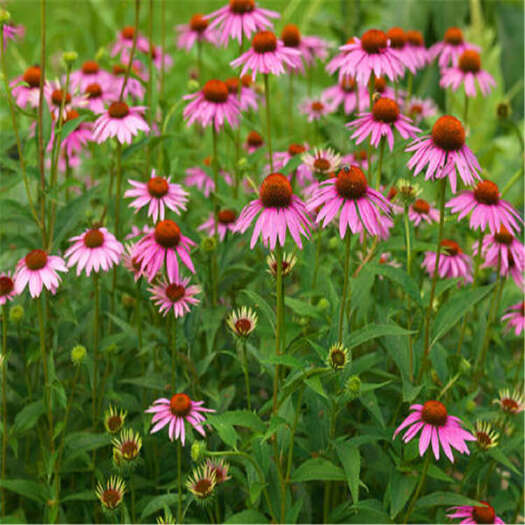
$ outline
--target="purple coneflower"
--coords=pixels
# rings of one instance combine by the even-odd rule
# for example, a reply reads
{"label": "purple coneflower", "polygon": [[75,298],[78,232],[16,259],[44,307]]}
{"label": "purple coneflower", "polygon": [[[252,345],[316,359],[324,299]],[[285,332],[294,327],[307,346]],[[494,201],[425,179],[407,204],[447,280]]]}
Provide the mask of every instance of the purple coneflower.
{"label": "purple coneflower", "polygon": [[[234,233],[236,230],[236,226],[237,214],[235,210],[229,209],[221,209],[218,213],[217,232],[220,242],[224,241],[227,233],[230,232]],[[211,237],[215,232],[215,218],[213,213],[211,213],[206,221],[197,228],[198,231],[203,231]]]}
{"label": "purple coneflower", "polygon": [[215,472],[208,463],[203,463],[195,468],[187,479],[185,484],[187,488],[199,502],[204,503],[212,495],[216,485],[216,476]]}
{"label": "purple coneflower", "polygon": [[417,67],[415,59],[414,61],[414,56],[407,44],[408,41],[406,32],[401,27],[393,27],[386,32],[387,39],[388,38],[391,51],[411,73],[415,74]]}
{"label": "purple coneflower", "polygon": [[44,96],[54,119],[58,119],[62,103],[64,103],[63,118],[65,119],[68,111],[75,107],[87,106],[87,101],[86,97],[78,95],[73,95],[70,93],[65,93],[63,89],[58,81],[53,81],[44,84]]}
{"label": "purple coneflower", "polygon": [[424,39],[422,33],[417,30],[407,30],[406,33],[407,41],[406,46],[412,55],[413,60],[418,70],[423,69],[427,64],[429,60],[429,53],[425,45]]}
{"label": "purple coneflower", "polygon": [[498,404],[503,411],[511,415],[515,415],[525,410],[525,400],[523,392],[523,387],[520,387],[511,392],[509,388],[504,389],[499,391],[499,399],[492,400],[494,404]]}
{"label": "purple coneflower", "polygon": [[107,104],[115,100],[119,93],[117,93],[112,89],[111,84],[103,87],[99,84],[95,82],[87,85],[84,89],[84,93],[87,97],[87,103],[86,107],[94,113],[99,114],[104,113]]}
{"label": "purple coneflower", "polygon": [[425,99],[414,97],[410,99],[406,113],[416,124],[420,122],[425,119],[435,116],[437,112],[437,107],[432,99]]}
{"label": "purple coneflower", "polygon": [[416,199],[412,204],[409,209],[408,213],[409,219],[413,222],[415,226],[420,226],[421,221],[425,221],[430,224],[433,222],[439,222],[440,216],[439,210],[431,206],[426,200],[422,199]]}
{"label": "purple coneflower", "polygon": [[485,501],[481,501],[482,505],[478,506],[455,506],[448,509],[449,514],[447,514],[448,519],[462,518],[461,524],[469,525],[484,524],[498,524],[503,525],[504,521],[500,517],[496,516],[494,508]]}
{"label": "purple coneflower", "polygon": [[0,305],[5,305],[9,301],[11,301],[17,294],[15,288],[15,284],[11,276],[11,272],[5,273],[0,273]]}
{"label": "purple coneflower", "polygon": [[334,107],[321,100],[317,98],[307,98],[299,103],[298,108],[301,113],[307,116],[307,121],[312,122],[316,120],[319,120],[326,115],[331,113],[334,111]]}
{"label": "purple coneflower", "polygon": [[152,169],[151,176],[149,180],[145,183],[129,179],[128,181],[134,189],[125,190],[124,197],[136,198],[128,206],[136,208],[136,212],[148,204],[148,210],[147,215],[152,217],[153,221],[164,220],[166,207],[178,214],[180,214],[182,210],[186,210],[186,204],[188,200],[188,193],[178,184],[170,182],[171,177],[166,178],[156,175],[155,169]]}
{"label": "purple coneflower", "polygon": [[264,145],[264,140],[262,136],[256,131],[253,130],[248,133],[244,147],[250,154],[253,153],[259,149]]}
{"label": "purple coneflower", "polygon": [[34,249],[18,262],[16,268],[13,278],[15,285],[15,293],[20,294],[29,283],[29,292],[32,298],[39,297],[44,285],[54,295],[61,279],[57,272],[67,272],[67,268],[64,261],[61,257],[49,255],[44,251],[40,249]]}
{"label": "purple coneflower", "polygon": [[270,31],[260,31],[254,37],[250,49],[234,60],[230,64],[234,69],[242,65],[241,76],[252,70],[252,79],[255,80],[257,73],[280,75],[286,73],[285,65],[292,69],[296,69],[301,67],[301,55],[299,51],[293,48],[284,46],[283,42],[277,39],[274,33]]}
{"label": "purple coneflower", "polygon": [[401,114],[398,104],[393,100],[385,97],[381,97],[374,102],[371,113],[361,113],[357,119],[345,125],[350,128],[356,128],[351,138],[356,140],[356,144],[360,144],[370,135],[371,144],[377,148],[384,135],[392,152],[394,141],[393,127],[395,127],[403,139],[412,138],[421,130],[411,124],[411,119]]}
{"label": "purple coneflower", "polygon": [[[215,190],[215,184],[213,178],[203,169],[198,166],[186,169],[186,176],[184,182],[186,186],[192,187],[192,186],[203,192],[204,196],[207,197]],[[230,175],[221,169],[220,174],[228,185],[232,185],[232,179]],[[211,164],[212,158],[209,156],[204,159],[204,164],[209,167]]]}
{"label": "purple coneflower", "polygon": [[244,37],[249,39],[253,32],[273,28],[273,23],[268,19],[273,18],[279,18],[280,14],[274,11],[258,7],[255,0],[229,0],[229,4],[205,16],[206,20],[212,20],[209,29],[216,29],[219,35],[219,43],[225,47],[230,39],[237,39],[240,46]]}
{"label": "purple coneflower", "polygon": [[326,175],[335,172],[341,164],[341,156],[332,149],[330,148],[325,149],[315,148],[313,154],[307,152],[302,155],[303,164],[309,168],[310,172],[320,175]]}
{"label": "purple coneflower", "polygon": [[520,231],[521,227],[518,223],[524,223],[516,210],[506,201],[501,199],[498,187],[494,182],[487,180],[483,180],[478,183],[474,190],[464,191],[458,196],[451,199],[445,206],[451,209],[451,213],[459,213],[458,220],[459,221],[471,212],[469,223],[470,229],[479,229],[484,230],[488,227],[491,233],[497,233],[501,225],[514,234]]}
{"label": "purple coneflower", "polygon": [[258,315],[249,307],[243,306],[239,309],[233,310],[226,320],[226,322],[233,334],[239,337],[246,337],[255,330],[258,320]]}
{"label": "purple coneflower", "polygon": [[[442,250],[440,254],[438,269],[438,274],[440,278],[456,278],[461,277],[464,282],[472,282],[471,258],[463,252],[459,245],[454,241],[447,239],[442,239],[441,244]],[[422,266],[428,273],[433,278],[437,252],[426,251]]]}
{"label": "purple coneflower", "polygon": [[176,29],[178,33],[177,43],[177,47],[188,51],[198,42],[207,42],[214,45],[217,45],[217,36],[215,31],[209,27],[209,22],[201,13],[196,13],[191,18],[188,24],[177,25]]}
{"label": "purple coneflower", "polygon": [[437,43],[430,47],[428,51],[430,60],[434,60],[435,58],[439,57],[438,63],[440,68],[447,67],[451,62],[454,63],[455,61],[462,53],[468,49],[480,50],[478,46],[465,42],[461,29],[454,27],[450,27],[445,32],[443,41]]}
{"label": "purple coneflower", "polygon": [[134,252],[135,244],[128,243],[124,247],[124,251],[122,255],[122,263],[125,268],[133,274],[134,280],[136,283],[141,276],[142,278],[141,264],[137,262]]}
{"label": "purple coneflower", "polygon": [[118,101],[112,103],[104,114],[103,114],[95,121],[93,129],[93,140],[99,144],[111,138],[116,137],[121,144],[126,143],[131,144],[133,136],[137,135],[139,131],[143,131],[147,133],[151,130],[142,116],[146,106],[141,106],[129,107],[124,101]]}
{"label": "purple coneflower", "polygon": [[199,122],[204,128],[212,124],[218,132],[223,127],[225,120],[233,127],[237,126],[240,112],[239,103],[236,96],[232,95],[229,91],[226,83],[220,80],[213,79],[206,82],[202,89],[193,94],[185,95],[182,99],[190,101],[184,109],[183,115],[189,127],[195,121]]}
{"label": "purple coneflower", "polygon": [[474,50],[470,49],[463,52],[460,56],[456,65],[442,69],[441,74],[440,86],[444,88],[451,87],[454,92],[463,84],[467,96],[474,97],[476,96],[475,80],[477,82],[481,92],[484,96],[488,95],[495,83],[494,78],[487,72],[481,69],[481,61],[479,53]]}
{"label": "purple coneflower", "polygon": [[406,427],[410,427],[402,438],[406,444],[415,437],[422,428],[419,443],[419,452],[422,457],[431,443],[435,459],[439,461],[440,451],[440,445],[448,458],[453,464],[454,460],[451,447],[462,453],[471,454],[465,442],[477,440],[473,435],[463,429],[460,418],[449,415],[445,406],[439,401],[430,400],[423,405],[419,404],[410,405],[410,409],[414,411],[409,415],[395,431],[393,438]]}
{"label": "purple coneflower", "polygon": [[[61,150],[67,154],[68,158],[73,158],[84,149],[88,142],[93,140],[92,129],[92,123],[80,122],[75,129],[64,138],[61,142]],[[79,113],[74,109],[70,109],[66,115],[63,122],[64,124],[79,117]],[[52,152],[55,132],[55,125],[53,125],[51,129],[51,136],[46,150]]]}
{"label": "purple coneflower", "polygon": [[433,180],[448,177],[451,185],[452,193],[456,192],[457,184],[456,169],[465,185],[471,185],[477,180],[481,180],[478,172],[482,170],[475,156],[465,143],[465,131],[460,121],[452,116],[446,115],[439,118],[433,125],[431,135],[420,136],[412,142],[404,151],[414,152],[408,163],[408,168],[414,171],[414,177],[428,165],[424,180]]}
{"label": "purple coneflower", "polygon": [[[244,75],[240,78],[236,77],[232,77],[226,80],[225,82],[228,88],[229,93],[235,95],[239,101],[241,111],[247,111],[250,109],[257,110],[258,106],[258,95],[251,86],[252,84],[252,79],[250,75]],[[240,94],[238,93],[240,88]]]}
{"label": "purple coneflower", "polygon": [[137,242],[133,251],[137,263],[140,264],[140,270],[147,278],[150,283],[165,263],[168,278],[171,282],[178,281],[179,277],[179,269],[178,256],[193,274],[195,269],[191,259],[189,251],[191,246],[196,244],[190,239],[182,235],[179,227],[174,221],[167,219],[157,223],[153,232],[148,234]]}
{"label": "purple coneflower", "polygon": [[[145,88],[139,80],[130,75],[128,78],[122,94],[124,98],[129,96],[139,100],[143,99],[145,94]],[[113,66],[112,87],[115,93],[119,94],[122,90],[126,76],[127,66],[120,64],[116,64]],[[139,76],[141,76],[139,68],[140,62],[137,60],[133,62],[131,72]]]}
{"label": "purple coneflower", "polygon": [[150,433],[157,432],[169,424],[168,434],[171,441],[179,438],[183,446],[185,442],[185,422],[187,421],[200,435],[205,436],[205,432],[202,423],[206,420],[201,412],[215,412],[215,410],[203,407],[203,401],[196,402],[190,399],[189,396],[183,393],[176,393],[170,399],[164,398],[160,398],[155,401],[152,406],[145,411],[147,413],[153,413],[152,424],[155,423]]}
{"label": "purple coneflower", "polygon": [[326,40],[317,36],[309,36],[301,35],[301,43],[304,47],[309,53],[309,58],[304,57],[306,62],[308,66],[312,66],[315,60],[318,59],[322,62],[324,62],[328,56],[328,51],[332,44]]}
{"label": "purple coneflower", "polygon": [[211,471],[215,473],[215,480],[217,484],[223,483],[232,477],[228,474],[229,470],[229,464],[222,459],[222,458],[214,460],[207,457],[206,464],[211,470]]}
{"label": "purple coneflower", "polygon": [[84,62],[80,69],[71,73],[69,82],[72,88],[74,89],[78,88],[80,92],[84,92],[89,85],[93,84],[97,84],[102,88],[110,88],[112,81],[112,75],[108,72],[100,68],[99,64],[96,61],[90,60],[85,62]]}
{"label": "purple coneflower", "polygon": [[[497,267],[500,265],[502,275],[506,275],[510,267],[515,266],[520,275],[525,269],[525,246],[506,228],[502,225],[497,233],[492,233],[484,236],[482,243],[481,252],[485,260],[482,268],[491,267]],[[473,253],[478,254],[478,242],[473,246]],[[522,281],[520,276],[520,282]]]}
{"label": "purple coneflower", "polygon": [[107,272],[110,268],[119,263],[120,257],[123,251],[123,245],[105,228],[95,228],[86,231],[81,235],[70,238],[69,241],[73,243],[66,251],[64,255],[68,258],[67,265],[70,269],[73,265],[77,265],[77,277],[84,269],[88,277],[93,269],[94,273],[102,270]]}
{"label": "purple coneflower", "polygon": [[361,169],[356,166],[342,168],[336,176],[322,182],[317,190],[307,204],[307,208],[312,211],[322,206],[316,218],[317,223],[323,222],[323,228],[327,226],[335,217],[340,210],[339,227],[340,237],[344,238],[347,228],[353,233],[358,233],[365,230],[371,235],[379,235],[384,229],[381,224],[384,218],[380,213],[380,210],[387,214],[390,210],[390,204],[379,192],[369,187],[365,176]]}
{"label": "purple coneflower", "polygon": [[25,27],[22,25],[16,25],[8,22],[2,24],[3,33],[2,38],[3,36],[3,45],[4,51],[7,46],[8,40],[13,40],[23,38],[25,34]]}
{"label": "purple coneflower", "polygon": [[149,291],[152,295],[152,299],[155,305],[159,306],[159,312],[164,316],[168,314],[171,309],[176,319],[182,317],[190,311],[190,305],[198,304],[201,301],[194,296],[202,291],[199,286],[195,285],[188,286],[190,278],[184,278],[179,281],[169,282],[162,280],[150,288]]}
{"label": "purple coneflower", "polygon": [[[122,52],[130,51],[133,45],[133,41],[135,34],[135,28],[132,26],[126,26],[118,33],[116,41],[111,51],[111,56],[113,57]],[[136,40],[136,45],[137,49],[142,50],[148,49],[149,45],[148,40],[142,34],[138,33]]]}
{"label": "purple coneflower", "polygon": [[41,71],[39,65],[28,67],[23,75],[16,77],[10,82],[11,92],[17,105],[22,108],[24,108],[28,105],[31,107],[36,108],[39,103],[39,91]]}
{"label": "purple coneflower", "polygon": [[[364,109],[369,106],[369,99],[366,87],[357,83],[352,77],[343,77],[337,84],[326,89],[322,92],[321,99],[324,103],[328,104],[334,112],[340,105],[343,105],[343,111],[347,114]],[[358,100],[360,108],[357,106]]]}
{"label": "purple coneflower", "polygon": [[287,177],[281,173],[272,173],[266,177],[260,187],[259,198],[250,202],[242,211],[237,221],[236,232],[243,233],[249,228],[255,217],[259,215],[254,228],[249,248],[253,248],[260,234],[264,244],[274,251],[277,239],[282,247],[285,243],[287,229],[298,246],[302,248],[301,235],[308,237],[311,224],[308,213],[304,204],[297,196],[293,194],[292,187]]}
{"label": "purple coneflower", "polygon": [[525,301],[521,302],[511,306],[506,309],[506,313],[501,317],[501,321],[505,321],[507,326],[506,325],[507,332],[513,328],[516,336],[519,336],[525,328]]}

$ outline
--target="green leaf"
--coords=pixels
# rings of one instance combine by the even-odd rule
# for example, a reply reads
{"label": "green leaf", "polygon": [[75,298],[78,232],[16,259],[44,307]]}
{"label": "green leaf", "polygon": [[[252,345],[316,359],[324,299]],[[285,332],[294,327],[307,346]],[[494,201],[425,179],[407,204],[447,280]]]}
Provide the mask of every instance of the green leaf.
{"label": "green leaf", "polygon": [[414,279],[407,274],[404,270],[384,264],[378,264],[370,263],[367,268],[377,274],[382,275],[400,286],[418,306],[422,306],[421,298],[419,288]]}
{"label": "green leaf", "polygon": [[125,384],[130,384],[145,388],[147,388],[160,391],[164,391],[165,382],[165,378],[158,374],[148,373],[148,375],[142,377],[127,379],[123,379],[119,382]]}
{"label": "green leaf", "polygon": [[361,401],[364,405],[370,412],[379,422],[382,428],[385,428],[385,424],[382,413],[380,408],[376,397],[373,391],[370,391],[360,396]]}
{"label": "green leaf", "polygon": [[32,403],[26,406],[16,415],[13,427],[13,432],[16,434],[23,433],[35,426],[40,416],[45,413],[44,401],[40,400]]}
{"label": "green leaf", "polygon": [[471,308],[480,301],[493,289],[495,284],[494,283],[477,289],[470,289],[462,290],[452,296],[446,303],[442,305],[432,325],[433,331],[432,346],[436,342],[455,325],[456,325]]}
{"label": "green leaf", "polygon": [[304,301],[302,301],[289,297],[285,297],[285,305],[291,309],[300,316],[315,318],[321,318],[320,309]]}
{"label": "green leaf", "polygon": [[308,460],[300,465],[294,472],[292,481],[297,483],[311,481],[345,481],[346,477],[344,471],[339,467],[327,460],[322,458],[314,458]]}
{"label": "green leaf", "polygon": [[21,479],[11,479],[9,480],[0,480],[0,486],[8,490],[16,493],[22,496],[37,502],[38,503],[46,503],[50,498],[50,494],[49,487],[46,485],[32,481]]}
{"label": "green leaf", "polygon": [[305,365],[305,363],[295,357],[288,354],[284,354],[280,355],[272,355],[265,359],[260,362],[264,364],[274,365],[278,364],[292,368],[303,368]]}
{"label": "green leaf", "polygon": [[263,438],[263,441],[265,441],[271,437],[276,431],[280,426],[285,425],[287,424],[286,420],[283,418],[279,416],[272,416],[267,430]]}
{"label": "green leaf", "polygon": [[256,309],[260,309],[263,313],[267,319],[273,331],[275,330],[275,314],[273,310],[270,306],[265,299],[255,292],[246,289],[241,292],[249,297],[251,301]]}
{"label": "green leaf", "polygon": [[85,114],[73,119],[68,121],[63,125],[60,138],[62,143],[73,131],[77,129],[80,124],[84,121],[88,119],[89,115]]}
{"label": "green leaf", "polygon": [[93,501],[97,499],[96,493],[92,490],[84,490],[86,491],[77,492],[61,498],[62,503],[70,501]]}
{"label": "green leaf", "polygon": [[223,421],[231,425],[243,426],[254,430],[258,432],[263,432],[266,428],[265,424],[261,419],[256,413],[245,410],[238,410],[234,411],[230,411],[222,413],[220,417],[222,421]]}
{"label": "green leaf", "polygon": [[417,483],[417,477],[404,475],[398,471],[394,471],[392,476],[390,485],[391,497],[390,516],[392,519],[404,508],[410,497]]}
{"label": "green leaf", "polygon": [[320,380],[320,377],[316,375],[308,378],[304,380],[304,383],[308,386],[315,392],[327,399],[329,399]]}
{"label": "green leaf", "polygon": [[239,437],[232,425],[223,420],[221,416],[208,415],[207,419],[207,423],[211,424],[215,429],[219,435],[223,442],[230,446],[230,447],[235,448]]}
{"label": "green leaf", "polygon": [[451,492],[444,492],[438,491],[419,498],[416,504],[416,508],[423,507],[438,506],[471,505],[480,505],[479,501]]}
{"label": "green leaf", "polygon": [[229,517],[224,523],[227,524],[249,524],[268,523],[268,519],[261,513],[253,509],[249,509],[237,513]]}
{"label": "green leaf", "polygon": [[436,466],[431,464],[428,471],[428,476],[433,478],[436,479],[447,482],[452,483],[454,482],[454,480],[439,468]]}
{"label": "green leaf", "polygon": [[343,467],[348,485],[352,496],[353,503],[357,503],[359,500],[359,486],[360,476],[361,460],[358,447],[347,442],[346,442],[336,444],[336,450]]}
{"label": "green leaf", "polygon": [[141,520],[143,520],[147,517],[164,508],[165,506],[168,507],[175,504],[178,500],[178,493],[172,494],[166,494],[158,496],[148,498],[148,503],[144,508],[141,514]]}
{"label": "green leaf", "polygon": [[496,460],[504,465],[515,473],[521,476],[521,474],[516,467],[508,458],[499,448],[495,447],[488,450],[488,454]]}
{"label": "green leaf", "polygon": [[346,341],[346,345],[349,350],[360,345],[372,339],[384,336],[394,335],[396,336],[407,335],[416,332],[408,330],[394,324],[381,325],[372,323],[365,327],[354,331],[349,336]]}

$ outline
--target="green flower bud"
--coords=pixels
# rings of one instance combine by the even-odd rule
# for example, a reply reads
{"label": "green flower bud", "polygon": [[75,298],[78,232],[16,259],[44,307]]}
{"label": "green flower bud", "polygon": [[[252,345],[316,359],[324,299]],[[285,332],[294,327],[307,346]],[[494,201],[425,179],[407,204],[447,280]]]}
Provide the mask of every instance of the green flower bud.
{"label": "green flower bud", "polygon": [[200,85],[198,81],[193,79],[190,79],[187,84],[187,89],[189,93],[193,93],[197,92],[200,88]]}
{"label": "green flower bud", "polygon": [[206,442],[202,441],[196,441],[192,443],[191,450],[191,457],[194,462],[198,462],[202,460],[206,454],[207,450],[207,447]]}
{"label": "green flower bud", "polygon": [[11,17],[9,12],[8,11],[4,9],[0,9],[0,24],[4,24],[8,22],[9,21]]}
{"label": "green flower bud", "polygon": [[361,381],[358,375],[352,375],[347,379],[345,386],[347,395],[353,400],[359,397],[361,386]]}
{"label": "green flower bud", "polygon": [[201,240],[200,247],[201,251],[205,253],[210,253],[215,251],[217,247],[217,243],[215,238],[213,237],[206,237]]}
{"label": "green flower bud", "polygon": [[14,323],[17,323],[21,321],[24,317],[24,310],[23,306],[19,305],[15,305],[10,308],[9,313],[9,320]]}
{"label": "green flower bud", "polygon": [[477,405],[474,400],[468,400],[466,403],[465,407],[468,412],[472,412],[476,409]]}
{"label": "green flower bud", "polygon": [[106,56],[107,58],[107,49],[106,51],[105,47],[100,47],[95,55],[95,59],[97,62],[103,60]]}
{"label": "green flower bud", "polygon": [[74,63],[78,58],[78,53],[74,51],[67,51],[69,52],[65,52],[61,55],[63,60],[66,65],[70,65]]}
{"label": "green flower bud", "polygon": [[0,354],[0,370],[3,367],[7,360],[7,356],[4,354]]}
{"label": "green flower bud", "polygon": [[335,236],[334,236],[329,239],[329,247],[331,250],[335,250],[336,249],[341,245],[341,239]]}
{"label": "green flower bud", "polygon": [[326,310],[330,305],[329,301],[324,297],[320,299],[317,305],[319,309],[324,310]]}
{"label": "green flower bud", "polygon": [[238,166],[240,170],[243,170],[247,168],[248,164],[246,157],[241,157],[238,162]]}
{"label": "green flower bud", "polygon": [[82,345],[76,345],[71,351],[71,358],[72,362],[76,365],[80,365],[84,360],[86,358],[87,352],[86,348]]}

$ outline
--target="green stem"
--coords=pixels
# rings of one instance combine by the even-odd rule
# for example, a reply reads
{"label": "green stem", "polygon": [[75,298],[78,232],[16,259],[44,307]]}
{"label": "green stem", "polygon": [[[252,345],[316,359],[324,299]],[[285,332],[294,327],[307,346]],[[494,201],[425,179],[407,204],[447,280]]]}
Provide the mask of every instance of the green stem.
{"label": "green stem", "polygon": [[120,239],[120,219],[121,197],[121,190],[122,168],[122,145],[117,139],[116,146],[116,181],[115,204],[115,236]]}
{"label": "green stem", "polygon": [[312,289],[315,289],[319,270],[319,264],[321,256],[322,238],[321,229],[317,232],[315,244],[316,244],[314,264],[314,267],[312,283]]}
{"label": "green stem", "polygon": [[293,134],[294,130],[294,116],[295,112],[294,101],[294,87],[293,82],[294,78],[294,74],[291,70],[288,74],[289,80],[288,91],[289,89],[289,96],[288,119],[288,124],[290,133]]}
{"label": "green stem", "polygon": [[296,406],[295,415],[290,437],[290,443],[288,453],[286,475],[285,479],[287,484],[290,482],[290,478],[292,466],[293,459],[294,439],[301,409],[302,400],[305,388],[303,384],[300,390],[298,396]]}
{"label": "green stem", "polygon": [[[410,277],[411,273],[411,264],[412,260],[410,226],[408,214],[408,205],[405,203],[404,210],[404,224],[406,244],[406,250],[407,262],[406,260],[407,273]],[[409,378],[411,382],[413,379],[413,344],[412,335],[409,333]],[[408,318],[408,329],[410,329],[412,324],[412,312],[410,302],[410,296],[406,293]]]}
{"label": "green stem", "polygon": [[501,193],[502,198],[518,180],[521,180],[523,173],[523,165],[511,178],[507,183],[503,189]]}
{"label": "green stem", "polygon": [[338,333],[338,342],[342,344],[343,337],[344,315],[346,307],[346,303],[348,294],[349,282],[350,255],[351,241],[351,234],[348,230],[345,234],[345,248],[344,271],[344,280],[341,300],[339,316]]}
{"label": "green stem", "polygon": [[[276,338],[275,336],[276,344],[276,356],[280,356],[281,352],[282,320],[282,300],[283,302],[282,293],[283,289],[282,284],[282,249],[279,243],[277,243],[274,254],[275,254],[276,266]],[[276,363],[275,370],[273,396],[273,414],[275,415],[277,411],[277,396],[279,385],[279,365]]]}
{"label": "green stem", "polygon": [[[154,49],[153,44],[153,0],[149,0],[148,34],[148,38],[150,47],[148,55],[148,83],[147,87],[148,93],[148,124],[152,130],[155,116],[155,109],[153,106],[153,50]],[[151,143],[148,143],[146,151],[146,155],[147,167],[146,171],[148,178],[151,172]],[[164,55],[161,55],[161,63],[164,63]],[[162,148],[162,145],[158,146]]]}
{"label": "green stem", "polygon": [[266,109],[267,136],[267,142],[269,158],[270,168],[271,172],[275,171],[274,170],[273,161],[272,147],[271,136],[271,116],[270,99],[269,78],[269,74],[264,74],[265,105]]}
{"label": "green stem", "polygon": [[99,330],[100,308],[100,301],[99,278],[98,272],[93,274],[94,298],[95,306],[93,326],[93,369],[92,392],[92,417],[93,429],[96,429],[97,395],[97,378],[99,354]]}
{"label": "green stem", "polygon": [[427,451],[423,467],[419,481],[413,496],[410,502],[407,512],[403,521],[404,524],[408,523],[408,520],[418,499],[424,484],[430,464],[431,455],[430,451]]}
{"label": "green stem", "polygon": [[182,465],[182,457],[181,459],[182,452],[182,448],[180,440],[177,440],[177,465],[178,493],[177,516],[177,523],[182,525]]}
{"label": "green stem", "polygon": [[408,72],[407,89],[408,95],[407,93],[406,104],[406,108],[407,110],[409,105],[412,97],[413,87],[413,74],[410,72]]}
{"label": "green stem", "polygon": [[219,244],[218,231],[219,202],[218,195],[219,188],[218,181],[219,172],[217,146],[217,132],[214,125],[212,128],[213,154],[212,162],[213,162],[214,190],[213,195],[214,217],[214,236],[216,243],[215,248],[212,253],[211,259],[212,271],[212,302],[213,306],[216,306],[218,297],[218,275],[217,252]]}
{"label": "green stem", "polygon": [[199,83],[203,86],[202,65],[202,43],[200,39],[197,39],[197,66]]}
{"label": "green stem", "polygon": [[[6,303],[2,307],[2,357],[3,361],[2,365],[2,454],[1,477],[2,481],[5,481],[7,445],[8,440],[7,423],[7,404],[6,393],[7,371],[8,362],[7,345],[7,329],[8,313]],[[1,498],[2,518],[5,518],[6,508],[6,501],[5,488],[2,486],[1,493]],[[3,48],[1,53],[4,53]]]}
{"label": "green stem", "polygon": [[125,89],[131,72],[133,61],[134,56],[136,49],[138,33],[139,18],[140,4],[140,0],[135,0],[135,21],[133,39],[132,46],[129,58],[129,62],[127,66],[119,97],[119,100],[122,101],[123,99]]}
{"label": "green stem", "polygon": [[468,112],[469,102],[469,98],[465,92],[464,102],[464,106],[463,123],[466,130],[468,126]]}
{"label": "green stem", "polygon": [[381,181],[381,174],[383,161],[385,144],[385,138],[381,138],[380,141],[380,150],[379,155],[378,166],[376,176],[376,181],[375,186],[376,190],[379,190],[380,185]]}
{"label": "green stem", "polygon": [[251,395],[250,382],[248,368],[246,349],[246,343],[244,337],[240,342],[241,359],[243,372],[244,376],[247,400],[248,410],[252,411],[251,402]]}
{"label": "green stem", "polygon": [[168,328],[172,322],[173,327],[173,331],[171,341],[171,388],[175,390],[176,378],[177,342],[176,343],[177,331],[177,318],[172,319],[170,314]]}

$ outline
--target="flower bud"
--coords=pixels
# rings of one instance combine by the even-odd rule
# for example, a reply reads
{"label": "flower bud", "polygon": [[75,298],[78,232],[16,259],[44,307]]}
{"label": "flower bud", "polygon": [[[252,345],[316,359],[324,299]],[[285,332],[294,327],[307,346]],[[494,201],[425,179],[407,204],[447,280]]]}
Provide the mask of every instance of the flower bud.
{"label": "flower bud", "polygon": [[358,375],[351,375],[346,382],[345,387],[347,395],[353,400],[359,397],[361,386],[361,381]]}
{"label": "flower bud", "polygon": [[215,238],[213,237],[206,237],[201,240],[200,247],[201,251],[205,253],[210,253],[215,251],[217,247],[217,243]]}
{"label": "flower bud", "polygon": [[9,313],[9,318],[10,322],[17,323],[21,321],[24,317],[24,310],[23,306],[19,305],[15,305],[10,308]]}
{"label": "flower bud", "polygon": [[247,168],[248,164],[246,157],[241,157],[238,162],[238,168],[241,170],[243,170]]}
{"label": "flower bud", "polygon": [[190,79],[187,84],[187,91],[190,93],[194,93],[200,90],[200,85],[198,81],[194,79]]}
{"label": "flower bud", "polygon": [[476,409],[477,405],[474,400],[468,400],[465,405],[465,407],[468,412],[472,412]]}
{"label": "flower bud", "polygon": [[4,9],[0,9],[0,24],[4,24],[8,22],[9,21],[11,17],[9,12],[8,11]]}
{"label": "flower bud", "polygon": [[194,462],[199,462],[205,457],[207,450],[207,446],[205,441],[195,441],[192,443],[191,450],[191,457]]}
{"label": "flower bud", "polygon": [[320,310],[326,310],[330,305],[329,301],[324,297],[322,297],[319,301],[317,305]]}
{"label": "flower bud", "polygon": [[87,352],[86,348],[82,345],[76,345],[71,351],[71,358],[72,362],[76,365],[80,365],[84,360],[86,358]]}
{"label": "flower bud", "polygon": [[74,63],[78,58],[78,53],[74,51],[67,51],[69,52],[65,52],[61,55],[63,60],[66,65],[70,65]]}
{"label": "flower bud", "polygon": [[340,245],[341,243],[340,238],[334,236],[329,239],[329,247],[332,251],[333,250],[337,249]]}

